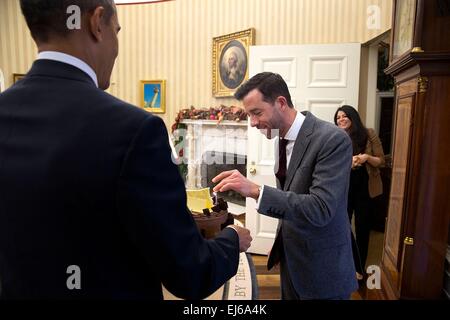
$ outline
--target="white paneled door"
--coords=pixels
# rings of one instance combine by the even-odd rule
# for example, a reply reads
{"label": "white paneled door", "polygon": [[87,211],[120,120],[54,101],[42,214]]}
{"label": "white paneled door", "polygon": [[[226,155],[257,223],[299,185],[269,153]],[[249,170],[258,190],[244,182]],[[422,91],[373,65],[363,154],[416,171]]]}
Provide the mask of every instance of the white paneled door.
{"label": "white paneled door", "polygon": [[[341,105],[348,104],[357,108],[359,92],[360,62],[361,45],[356,43],[348,44],[278,46],[251,46],[250,55],[249,73],[251,77],[261,72],[268,71],[280,74],[288,85],[296,109],[300,111],[309,111],[319,118],[332,122],[335,111]],[[276,185],[274,173],[275,157],[275,141],[267,140],[264,135],[254,128],[248,128],[248,166],[247,177],[256,183],[272,186]],[[249,252],[259,254],[268,254],[274,240],[278,220],[257,214],[255,200],[247,198],[246,207],[246,226],[250,229],[254,239]]]}

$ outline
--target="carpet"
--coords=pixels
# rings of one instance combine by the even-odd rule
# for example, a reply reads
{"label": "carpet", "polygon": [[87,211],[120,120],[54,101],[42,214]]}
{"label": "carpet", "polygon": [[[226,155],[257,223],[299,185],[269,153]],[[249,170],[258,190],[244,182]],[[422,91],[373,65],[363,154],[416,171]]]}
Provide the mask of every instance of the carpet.
{"label": "carpet", "polygon": [[[241,253],[238,269],[236,275],[230,279],[227,283],[204,300],[257,300],[258,296],[258,288],[255,268],[250,254],[245,253]],[[164,300],[182,300],[176,297],[163,287]]]}

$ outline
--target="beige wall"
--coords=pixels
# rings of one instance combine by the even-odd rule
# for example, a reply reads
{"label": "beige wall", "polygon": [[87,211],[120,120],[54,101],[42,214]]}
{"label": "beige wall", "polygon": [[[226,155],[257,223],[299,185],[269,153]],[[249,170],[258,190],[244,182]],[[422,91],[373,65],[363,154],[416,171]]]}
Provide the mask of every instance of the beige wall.
{"label": "beige wall", "polygon": [[[176,0],[168,2],[140,5],[118,6],[119,19],[123,29],[119,35],[121,50],[113,74],[110,92],[118,97],[134,104],[139,104],[139,80],[167,79],[167,112],[162,116],[168,126],[172,123],[179,109],[193,105],[197,107],[236,104],[232,98],[215,99],[212,95],[212,38],[252,27],[256,29],[256,45],[356,42],[363,43],[389,29],[391,24],[392,0]],[[25,73],[35,57],[35,49],[19,11],[18,0],[0,0],[0,64],[9,85],[12,80],[12,72]],[[381,30],[369,30],[366,26],[368,5],[379,5],[381,9]]]}
{"label": "beige wall", "polygon": [[30,67],[36,56],[36,47],[29,33],[28,29],[20,11],[19,0],[0,0],[0,67],[3,71],[7,87],[11,86],[13,79],[13,73],[26,73]]}

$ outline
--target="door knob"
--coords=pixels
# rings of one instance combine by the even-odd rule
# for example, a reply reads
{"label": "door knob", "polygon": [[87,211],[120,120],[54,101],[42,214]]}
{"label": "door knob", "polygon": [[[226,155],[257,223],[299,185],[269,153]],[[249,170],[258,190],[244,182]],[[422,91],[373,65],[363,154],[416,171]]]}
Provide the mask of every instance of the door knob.
{"label": "door knob", "polygon": [[251,175],[255,175],[257,171],[255,167],[252,167],[252,169],[251,167],[249,171]]}

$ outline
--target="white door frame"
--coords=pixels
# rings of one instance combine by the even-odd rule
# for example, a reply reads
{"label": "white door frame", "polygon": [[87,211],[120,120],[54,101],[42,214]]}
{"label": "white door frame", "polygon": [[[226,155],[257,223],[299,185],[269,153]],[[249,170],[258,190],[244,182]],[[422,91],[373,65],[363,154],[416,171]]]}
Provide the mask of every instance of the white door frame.
{"label": "white door frame", "polygon": [[4,75],[1,69],[0,70],[0,93],[5,91],[5,82]]}

